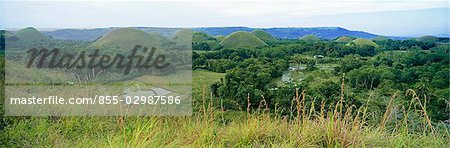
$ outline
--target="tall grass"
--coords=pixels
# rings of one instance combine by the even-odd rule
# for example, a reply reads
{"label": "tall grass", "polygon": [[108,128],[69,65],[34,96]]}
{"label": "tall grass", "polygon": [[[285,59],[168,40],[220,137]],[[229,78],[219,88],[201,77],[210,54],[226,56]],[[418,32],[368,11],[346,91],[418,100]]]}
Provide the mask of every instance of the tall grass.
{"label": "tall grass", "polygon": [[[426,99],[416,95],[411,89],[406,92],[412,98],[409,107],[395,104],[396,95],[392,95],[385,112],[380,118],[380,122],[369,122],[367,118],[369,102],[358,108],[351,104],[346,104],[344,97],[345,93],[344,81],[342,81],[341,94],[339,101],[331,105],[332,110],[326,109],[324,101],[320,104],[315,104],[315,98],[307,98],[307,92],[298,90],[292,100],[292,106],[288,115],[281,114],[280,109],[276,107],[272,111],[267,105],[264,96],[260,96],[259,109],[251,109],[249,103],[246,111],[226,111],[221,103],[213,103],[216,98],[203,92],[199,104],[201,109],[189,117],[128,117],[124,116],[114,117],[63,117],[56,119],[48,117],[13,118],[9,117],[5,118],[9,124],[0,134],[0,142],[2,146],[11,147],[55,146],[63,147],[155,147],[163,145],[169,146],[206,147],[245,147],[249,146],[262,147],[448,147],[450,143],[449,127],[443,124],[432,123],[426,111]],[[400,114],[394,111],[401,108]],[[246,99],[251,100],[250,95]]]}

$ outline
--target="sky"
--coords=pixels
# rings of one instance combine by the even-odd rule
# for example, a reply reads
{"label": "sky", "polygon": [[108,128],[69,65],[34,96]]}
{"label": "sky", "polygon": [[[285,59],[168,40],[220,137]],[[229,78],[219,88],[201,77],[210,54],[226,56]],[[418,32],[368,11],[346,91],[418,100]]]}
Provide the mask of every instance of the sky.
{"label": "sky", "polygon": [[90,0],[80,1],[75,0],[69,1],[38,1],[30,0],[26,1],[0,0],[0,29],[22,28],[30,26],[43,29],[47,28],[89,28],[112,27],[208,27],[241,26],[262,28],[279,27],[340,27],[383,35],[398,36],[405,36],[449,34],[449,1],[409,0],[370,0],[356,1],[342,0],[320,1],[257,1],[253,0],[239,1],[185,1],[119,1]]}

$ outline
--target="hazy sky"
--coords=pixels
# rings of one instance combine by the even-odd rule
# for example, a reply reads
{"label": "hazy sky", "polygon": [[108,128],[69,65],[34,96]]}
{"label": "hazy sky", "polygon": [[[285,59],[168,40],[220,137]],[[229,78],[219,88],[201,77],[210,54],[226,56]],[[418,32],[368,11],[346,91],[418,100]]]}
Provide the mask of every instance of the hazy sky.
{"label": "hazy sky", "polygon": [[157,1],[135,1],[131,2],[125,1],[59,1],[22,1],[0,0],[0,28],[20,28],[30,26],[38,28],[83,28],[136,26],[155,27],[214,27],[231,26],[264,27],[310,27],[337,26],[349,29],[365,31],[377,34],[403,36],[423,34],[449,34],[449,1],[440,1],[418,0],[408,1],[404,0],[390,1],[344,1],[340,0],[324,1],[204,1],[173,1],[169,2]]}

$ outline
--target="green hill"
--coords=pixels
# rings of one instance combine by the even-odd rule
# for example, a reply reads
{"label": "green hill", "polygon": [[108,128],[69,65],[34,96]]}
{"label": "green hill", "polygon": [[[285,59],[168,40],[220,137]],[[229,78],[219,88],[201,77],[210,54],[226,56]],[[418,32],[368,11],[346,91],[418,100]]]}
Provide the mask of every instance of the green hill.
{"label": "green hill", "polygon": [[377,36],[373,38],[370,39],[373,41],[384,41],[391,40],[387,37],[383,36]]}
{"label": "green hill", "polygon": [[420,37],[416,39],[417,41],[428,42],[435,42],[439,40],[439,38],[435,36],[423,36],[421,37]]}
{"label": "green hill", "polygon": [[379,47],[379,45],[372,41],[368,39],[360,38],[358,38],[354,40],[351,42],[358,46],[362,46],[366,45],[375,47]]}
{"label": "green hill", "polygon": [[193,32],[192,35],[192,43],[196,44],[197,43],[205,43],[209,46],[211,50],[215,50],[220,48],[221,46],[218,42],[216,38],[212,37],[205,33],[201,32]]}
{"label": "green hill", "polygon": [[175,33],[175,34],[172,38],[173,41],[178,44],[183,45],[189,45],[187,44],[191,45],[193,40],[193,31],[190,29],[182,29]]}
{"label": "green hill", "polygon": [[248,32],[242,31],[237,31],[232,33],[223,39],[220,43],[223,47],[228,48],[255,48],[255,47],[267,45],[266,43],[257,37]]}
{"label": "green hill", "polygon": [[170,41],[170,39],[156,32],[149,32],[148,34],[153,38],[157,39],[159,41],[164,44],[165,43],[169,43]]}
{"label": "green hill", "polygon": [[23,29],[22,29],[16,32],[15,35],[17,37],[22,40],[31,41],[36,41],[47,40],[51,38],[47,36],[46,36],[40,32],[36,29],[32,27],[28,27]]}
{"label": "green hill", "polygon": [[93,43],[93,46],[113,46],[118,47],[122,49],[131,49],[136,45],[141,45],[147,47],[161,47],[162,44],[164,39],[159,38],[156,34],[155,36],[154,33],[148,34],[144,31],[133,28],[120,28],[111,31],[102,36],[102,37]]}
{"label": "green hill", "polygon": [[216,39],[210,36],[205,33],[201,32],[193,32],[192,41],[194,43],[206,42],[206,41],[210,40],[214,40]]}
{"label": "green hill", "polygon": [[276,39],[270,34],[262,30],[255,30],[250,33],[252,34],[260,39],[265,42],[275,41]]}
{"label": "green hill", "polygon": [[210,48],[211,50],[215,50],[220,48],[221,46],[219,43],[213,40],[208,40],[210,41],[206,41],[206,42]]}
{"label": "green hill", "polygon": [[6,38],[7,34],[5,30],[0,30],[0,37],[4,38],[5,36]]}
{"label": "green hill", "polygon": [[8,37],[14,35],[14,34],[9,31],[3,30],[1,30],[2,33],[0,34],[4,37]]}
{"label": "green hill", "polygon": [[338,42],[346,43],[349,43],[353,41],[353,38],[346,36],[342,36],[338,38],[335,40]]}
{"label": "green hill", "polygon": [[219,36],[215,36],[216,40],[219,42],[220,42],[226,37],[222,35],[217,35]]}
{"label": "green hill", "polygon": [[302,40],[308,42],[317,42],[321,40],[320,38],[315,35],[311,34],[307,34],[309,35],[306,35],[300,38]]}

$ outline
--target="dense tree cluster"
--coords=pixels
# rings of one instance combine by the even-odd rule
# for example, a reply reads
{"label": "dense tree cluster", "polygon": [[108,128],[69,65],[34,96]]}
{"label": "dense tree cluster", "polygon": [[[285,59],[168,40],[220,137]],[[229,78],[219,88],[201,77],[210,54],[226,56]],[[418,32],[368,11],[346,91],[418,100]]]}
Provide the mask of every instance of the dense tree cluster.
{"label": "dense tree cluster", "polygon": [[[449,44],[440,42],[422,42],[414,40],[389,40],[377,41],[380,47],[366,46],[359,46],[333,41],[307,42],[296,40],[280,40],[266,46],[253,49],[223,49],[206,52],[193,52],[193,63],[194,69],[205,69],[226,74],[225,78],[211,86],[214,95],[237,102],[242,107],[246,107],[248,97],[250,96],[253,107],[258,107],[258,103],[263,97],[268,102],[270,107],[279,106],[289,107],[296,89],[306,90],[311,97],[318,98],[316,104],[323,100],[328,103],[336,103],[341,94],[341,79],[345,73],[345,98],[347,103],[356,105],[365,103],[370,92],[374,92],[384,100],[376,103],[379,109],[385,108],[385,103],[393,93],[400,92],[403,103],[407,104],[409,100],[405,94],[406,89],[413,89],[420,96],[426,96],[430,111],[433,119],[442,120],[448,119],[448,110],[445,110],[450,93],[449,84]],[[290,82],[283,85],[274,84],[274,79],[282,77],[283,72],[288,70],[290,64],[302,64],[306,65],[307,76],[300,82]],[[317,64],[325,63],[338,65],[329,72],[317,68]],[[325,58],[311,58],[315,55],[321,55]]]}

